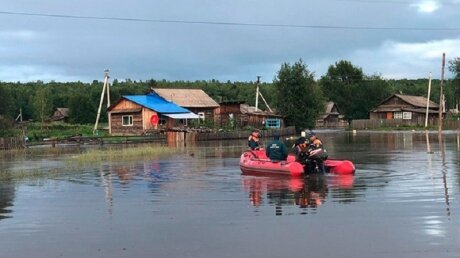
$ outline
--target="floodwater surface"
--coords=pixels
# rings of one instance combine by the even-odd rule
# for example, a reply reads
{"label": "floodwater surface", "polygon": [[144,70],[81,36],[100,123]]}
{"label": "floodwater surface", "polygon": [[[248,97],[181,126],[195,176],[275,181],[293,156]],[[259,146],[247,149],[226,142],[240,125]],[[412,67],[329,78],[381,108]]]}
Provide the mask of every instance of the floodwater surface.
{"label": "floodwater surface", "polygon": [[[0,183],[0,257],[355,257],[459,257],[460,245],[459,195],[460,191],[460,136],[456,133],[446,133],[442,142],[438,141],[437,134],[429,134],[429,150],[424,133],[400,132],[379,133],[359,132],[354,135],[347,132],[317,132],[318,136],[323,140],[331,158],[353,160],[357,170],[355,176],[313,175],[303,178],[269,177],[242,175],[238,163],[241,152],[246,149],[246,141],[213,142],[189,146],[177,153],[165,157],[134,161],[109,161],[90,165],[70,166],[64,158],[86,150],[68,148],[56,151],[43,149],[40,155],[0,155],[0,171],[13,176],[3,176]],[[50,172],[50,176],[37,176],[14,179],[14,173],[26,173],[30,169]]]}

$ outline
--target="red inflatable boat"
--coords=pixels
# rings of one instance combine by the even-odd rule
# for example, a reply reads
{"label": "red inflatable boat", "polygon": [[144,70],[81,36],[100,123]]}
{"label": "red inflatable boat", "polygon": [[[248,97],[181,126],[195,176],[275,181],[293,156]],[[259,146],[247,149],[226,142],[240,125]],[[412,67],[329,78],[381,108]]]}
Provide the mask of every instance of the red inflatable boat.
{"label": "red inflatable boat", "polygon": [[[287,161],[274,162],[267,158],[264,150],[256,150],[252,151],[246,151],[241,155],[240,162],[240,167],[243,173],[252,174],[250,173],[259,174],[269,174],[284,175],[299,176],[304,174],[304,167],[299,163],[295,161],[295,156],[289,154]],[[334,174],[347,175],[354,174],[355,170],[354,164],[350,161],[346,160],[331,160],[329,159],[324,162],[327,171]]]}

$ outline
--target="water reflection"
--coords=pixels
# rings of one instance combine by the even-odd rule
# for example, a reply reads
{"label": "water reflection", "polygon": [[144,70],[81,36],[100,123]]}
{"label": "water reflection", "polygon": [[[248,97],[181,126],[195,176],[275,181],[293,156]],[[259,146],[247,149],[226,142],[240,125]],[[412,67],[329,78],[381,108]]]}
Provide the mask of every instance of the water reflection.
{"label": "water reflection", "polygon": [[145,182],[151,193],[155,193],[160,191],[163,184],[171,181],[178,176],[171,172],[175,169],[174,165],[170,162],[165,161],[161,162],[158,160],[148,160],[148,161],[125,163],[110,163],[100,166],[99,175],[100,173],[101,182],[104,189],[106,203],[109,207],[110,214],[112,211],[114,199],[114,188],[119,188],[129,190],[134,186],[132,184],[138,181]]}
{"label": "water reflection", "polygon": [[[312,213],[316,213],[316,209],[323,205],[326,202],[328,194],[334,192],[336,196],[341,194],[340,191],[352,191],[354,179],[352,175],[339,176],[316,174],[302,178],[300,177],[265,177],[253,175],[242,175],[242,184],[243,188],[248,195],[249,201],[252,206],[256,208],[263,206],[270,206],[275,208],[275,212],[276,216],[293,214],[289,211],[284,211],[284,207],[295,206],[301,209],[296,212],[302,215]],[[355,198],[345,198],[348,202],[353,202]],[[259,210],[255,209],[256,213]]]}
{"label": "water reflection", "polygon": [[446,208],[446,212],[449,219],[451,214],[450,209],[449,192],[447,182],[447,176],[446,157],[446,153],[444,140],[444,136],[442,132],[439,132],[438,135],[439,146],[441,151],[440,152],[441,156],[442,164],[441,170],[443,183],[444,193]]}
{"label": "water reflection", "polygon": [[0,183],[0,220],[11,217],[11,212],[12,214],[11,208],[13,205],[14,200],[15,196],[15,185],[11,182],[5,181]]}

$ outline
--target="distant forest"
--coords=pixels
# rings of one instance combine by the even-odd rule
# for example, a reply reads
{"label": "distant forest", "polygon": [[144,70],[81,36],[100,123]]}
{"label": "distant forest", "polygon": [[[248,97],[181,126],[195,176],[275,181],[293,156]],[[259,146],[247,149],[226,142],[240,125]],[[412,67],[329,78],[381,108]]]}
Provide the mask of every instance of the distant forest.
{"label": "distant forest", "polygon": [[[102,81],[95,80],[91,83],[75,82],[0,82],[0,119],[4,121],[13,119],[17,117],[21,108],[24,120],[31,120],[40,121],[51,116],[55,109],[64,107],[70,109],[69,122],[81,124],[94,123],[103,85]],[[371,108],[392,94],[397,93],[421,96],[427,96],[428,84],[428,79],[415,79],[385,80],[378,76],[365,75],[361,68],[357,67],[346,61],[341,61],[330,66],[328,72],[318,80],[310,80],[319,91],[299,93],[305,96],[298,96],[299,103],[298,107],[302,108],[302,102],[315,101],[319,100],[325,102],[331,100],[336,102],[348,120],[368,118],[368,113]],[[157,80],[137,81],[129,79],[119,80],[115,79],[111,81],[111,104],[115,103],[122,95],[145,94],[153,87],[178,88],[201,88],[217,102],[236,101],[243,101],[251,105],[255,105],[256,81],[247,82],[210,80],[206,81],[177,81]],[[270,106],[277,108],[285,104],[279,101],[284,93],[280,88],[289,88],[291,78],[283,78],[282,69],[290,69],[289,64],[284,64],[278,73],[278,77],[271,83],[260,83],[260,89]],[[460,89],[458,77],[444,81],[447,108],[453,108],[459,103]],[[440,80],[433,80],[430,99],[439,104],[439,90]],[[301,60],[294,65],[300,64],[305,74],[313,78],[306,65]],[[107,121],[105,111],[101,121]],[[263,102],[259,102],[260,108],[265,109]],[[102,106],[106,108],[106,103]],[[319,111],[314,114],[322,113]]]}

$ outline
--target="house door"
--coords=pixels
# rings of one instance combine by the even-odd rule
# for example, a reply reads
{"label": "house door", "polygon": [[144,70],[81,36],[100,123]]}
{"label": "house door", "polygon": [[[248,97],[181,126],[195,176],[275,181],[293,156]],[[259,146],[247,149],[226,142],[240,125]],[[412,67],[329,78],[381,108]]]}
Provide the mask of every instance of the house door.
{"label": "house door", "polygon": [[387,112],[386,115],[386,119],[393,119],[393,112]]}

